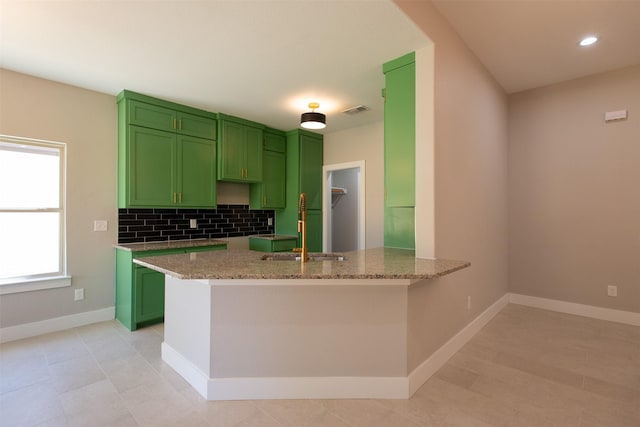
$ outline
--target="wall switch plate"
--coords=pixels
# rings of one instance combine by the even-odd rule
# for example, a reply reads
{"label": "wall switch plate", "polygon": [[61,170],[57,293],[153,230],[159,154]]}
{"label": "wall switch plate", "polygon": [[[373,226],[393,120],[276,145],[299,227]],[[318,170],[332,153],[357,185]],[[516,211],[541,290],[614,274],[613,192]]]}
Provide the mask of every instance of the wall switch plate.
{"label": "wall switch plate", "polygon": [[627,110],[619,110],[617,111],[605,112],[605,122],[620,120],[624,120],[627,119]]}
{"label": "wall switch plate", "polygon": [[108,221],[106,220],[95,220],[94,223],[94,231],[103,232],[107,231],[108,229]]}
{"label": "wall switch plate", "polygon": [[190,219],[190,228],[194,229],[197,228],[197,219]]}
{"label": "wall switch plate", "polygon": [[79,301],[84,299],[84,288],[74,289],[74,301]]}
{"label": "wall switch plate", "polygon": [[617,297],[617,286],[613,285],[609,285],[607,288],[607,295],[611,297]]}

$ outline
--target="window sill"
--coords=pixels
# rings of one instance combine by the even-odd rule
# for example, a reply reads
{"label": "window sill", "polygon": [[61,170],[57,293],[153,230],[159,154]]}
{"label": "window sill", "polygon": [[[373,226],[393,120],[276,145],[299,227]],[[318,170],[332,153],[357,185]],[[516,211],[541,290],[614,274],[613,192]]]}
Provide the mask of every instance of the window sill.
{"label": "window sill", "polygon": [[52,277],[36,279],[23,279],[10,282],[0,282],[0,295],[17,293],[41,290],[71,286],[71,276],[59,276],[57,277]]}

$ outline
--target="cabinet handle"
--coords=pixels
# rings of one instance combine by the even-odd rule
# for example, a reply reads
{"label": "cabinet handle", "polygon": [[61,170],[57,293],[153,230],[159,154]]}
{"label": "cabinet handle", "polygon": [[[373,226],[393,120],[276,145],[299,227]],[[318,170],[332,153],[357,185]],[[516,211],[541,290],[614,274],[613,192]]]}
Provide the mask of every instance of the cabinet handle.
{"label": "cabinet handle", "polygon": [[182,123],[181,118],[178,122],[178,129],[182,130]]}
{"label": "cabinet handle", "polygon": [[179,201],[180,204],[182,204],[182,193],[180,193],[182,192],[178,193]]}
{"label": "cabinet handle", "polygon": [[176,129],[176,120],[174,117],[173,121],[173,125],[172,123],[173,129]]}
{"label": "cabinet handle", "polygon": [[263,196],[263,205],[266,206],[267,204],[267,197],[265,196]]}
{"label": "cabinet handle", "polygon": [[173,192],[173,202],[175,205],[176,201],[176,192]]}

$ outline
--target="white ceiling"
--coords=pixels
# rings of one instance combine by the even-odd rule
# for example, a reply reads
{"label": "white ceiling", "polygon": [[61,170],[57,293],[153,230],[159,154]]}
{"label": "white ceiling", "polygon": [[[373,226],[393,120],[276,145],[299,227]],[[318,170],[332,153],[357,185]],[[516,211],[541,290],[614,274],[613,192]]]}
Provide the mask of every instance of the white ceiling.
{"label": "white ceiling", "polygon": [[[239,116],[285,130],[296,128],[308,102],[319,101],[328,121],[327,133],[383,119],[383,105],[380,90],[384,84],[380,64],[431,43],[390,0],[213,0],[206,1],[38,0],[0,0],[0,67],[114,95],[124,88],[209,110]],[[640,63],[640,0],[556,0],[538,1],[516,0],[435,0],[437,6],[508,93]],[[584,50],[575,46],[581,36],[593,33],[602,37],[599,43]],[[369,106],[371,110],[352,117],[340,113],[343,109],[361,104]]]}
{"label": "white ceiling", "polygon": [[[64,1],[0,0],[0,67],[114,95],[124,88],[212,111],[235,115],[285,130],[297,128],[301,112],[308,111],[307,104],[312,101],[321,102],[318,111],[327,114],[328,132],[382,120],[383,112],[381,89],[384,85],[382,63],[429,44],[429,40],[390,0],[362,1],[299,0],[209,1]],[[360,104],[368,105],[372,110],[351,116],[339,112]]]}
{"label": "white ceiling", "polygon": [[[637,64],[640,64],[640,0],[434,0],[434,4],[449,21],[472,51],[476,54],[506,91],[511,93]],[[578,47],[578,42],[587,35],[597,35],[600,39],[597,44],[584,48]]]}

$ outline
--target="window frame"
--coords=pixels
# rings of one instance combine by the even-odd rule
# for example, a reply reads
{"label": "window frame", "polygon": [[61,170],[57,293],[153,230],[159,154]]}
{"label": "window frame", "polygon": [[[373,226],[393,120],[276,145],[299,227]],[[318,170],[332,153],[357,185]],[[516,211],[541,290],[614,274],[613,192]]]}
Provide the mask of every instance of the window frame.
{"label": "window frame", "polygon": [[60,217],[58,257],[59,257],[58,271],[54,272],[35,274],[5,278],[0,278],[0,295],[61,287],[71,286],[71,278],[67,272],[67,264],[66,183],[67,159],[67,144],[60,142],[12,136],[0,134],[0,143],[17,145],[23,152],[25,147],[32,147],[36,149],[52,149],[57,151],[59,159],[59,195],[58,208],[43,208],[39,207],[33,208],[0,208],[0,213],[41,213],[54,212],[59,213]]}

